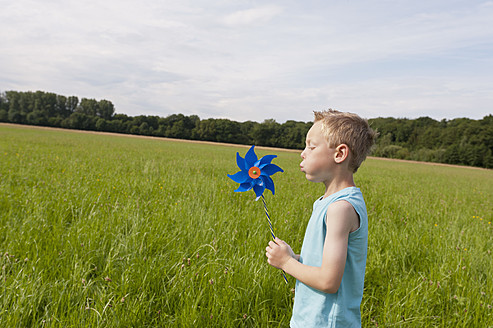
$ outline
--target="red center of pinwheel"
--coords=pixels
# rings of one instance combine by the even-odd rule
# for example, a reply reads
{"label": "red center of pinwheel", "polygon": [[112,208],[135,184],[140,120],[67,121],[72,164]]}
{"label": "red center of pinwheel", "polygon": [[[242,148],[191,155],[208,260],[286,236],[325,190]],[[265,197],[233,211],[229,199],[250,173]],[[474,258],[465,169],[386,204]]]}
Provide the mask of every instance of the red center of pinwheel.
{"label": "red center of pinwheel", "polygon": [[261,174],[261,172],[259,168],[257,167],[251,167],[249,170],[249,176],[253,179],[257,179]]}

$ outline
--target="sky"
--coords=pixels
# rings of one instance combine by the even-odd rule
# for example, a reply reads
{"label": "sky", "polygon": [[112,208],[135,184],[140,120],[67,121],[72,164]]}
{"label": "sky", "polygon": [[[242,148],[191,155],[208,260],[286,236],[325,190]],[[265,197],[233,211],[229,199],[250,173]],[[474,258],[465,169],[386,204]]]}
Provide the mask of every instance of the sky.
{"label": "sky", "polygon": [[260,122],[270,118],[282,123],[288,120],[313,121],[313,111],[331,108],[356,113],[365,118],[385,117],[406,118],[431,117],[438,120],[464,117],[479,119],[493,112],[493,1],[457,0],[374,1],[310,0],[299,1],[183,0],[178,1],[158,0],[0,0],[0,91],[45,91],[67,96],[111,100],[116,112],[130,115],[154,115],[165,117],[172,114],[197,115],[202,119],[225,118],[241,122],[249,120]]}

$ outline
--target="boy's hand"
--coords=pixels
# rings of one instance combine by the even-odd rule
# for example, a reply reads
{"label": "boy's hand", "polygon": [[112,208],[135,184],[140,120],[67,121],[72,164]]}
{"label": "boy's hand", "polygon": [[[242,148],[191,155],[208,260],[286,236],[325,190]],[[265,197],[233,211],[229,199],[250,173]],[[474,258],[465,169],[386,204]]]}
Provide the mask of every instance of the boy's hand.
{"label": "boy's hand", "polygon": [[280,239],[276,237],[274,241],[270,241],[269,244],[266,248],[266,255],[268,263],[273,266],[279,269],[283,269],[284,265],[292,258],[295,258],[295,255],[291,248],[287,243]]}

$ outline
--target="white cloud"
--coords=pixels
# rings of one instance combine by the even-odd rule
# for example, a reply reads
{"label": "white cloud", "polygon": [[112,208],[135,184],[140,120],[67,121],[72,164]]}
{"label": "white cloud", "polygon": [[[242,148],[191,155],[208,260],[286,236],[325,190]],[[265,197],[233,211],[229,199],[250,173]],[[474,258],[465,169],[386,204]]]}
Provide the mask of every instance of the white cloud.
{"label": "white cloud", "polygon": [[237,26],[257,24],[261,23],[265,23],[269,21],[276,16],[282,12],[282,8],[278,6],[270,5],[264,5],[264,6],[242,10],[239,10],[230,14],[223,18],[223,22],[228,26]]}
{"label": "white cloud", "polygon": [[467,3],[386,1],[329,2],[309,1],[270,1],[257,5],[247,1],[208,1],[192,0],[177,2],[151,0],[139,1],[60,1],[0,0],[0,38],[2,45],[0,56],[0,90],[42,90],[81,97],[104,98],[113,101],[118,111],[131,115],[150,114],[164,116],[174,113],[197,114],[202,118],[223,117],[239,120],[311,120],[311,110],[332,107],[359,112],[368,117],[381,116],[413,117],[427,115],[437,118],[467,116],[478,118],[492,112],[493,58],[493,30],[488,28],[493,20],[492,2],[472,1]]}

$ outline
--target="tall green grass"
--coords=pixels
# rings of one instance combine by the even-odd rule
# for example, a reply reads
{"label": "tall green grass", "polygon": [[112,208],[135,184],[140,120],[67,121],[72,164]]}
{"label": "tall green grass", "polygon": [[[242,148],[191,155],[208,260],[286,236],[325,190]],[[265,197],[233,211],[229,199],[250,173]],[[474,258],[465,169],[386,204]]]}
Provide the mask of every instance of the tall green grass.
{"label": "tall green grass", "polygon": [[[0,326],[5,327],[284,327],[289,325],[295,279],[285,284],[279,271],[267,265],[264,253],[270,234],[261,203],[255,202],[253,193],[233,193],[237,185],[225,176],[236,171],[235,152],[245,153],[248,148],[36,129],[0,125]],[[490,327],[493,320],[492,241],[493,199],[493,171],[414,164],[368,159],[354,176],[366,199],[370,223],[368,261],[362,312],[363,326],[394,327]],[[286,171],[275,175],[276,195],[265,194],[276,233],[299,252],[313,201],[323,193],[323,186],[307,182],[298,168],[299,153],[257,150],[257,155],[278,154],[274,162]]]}

